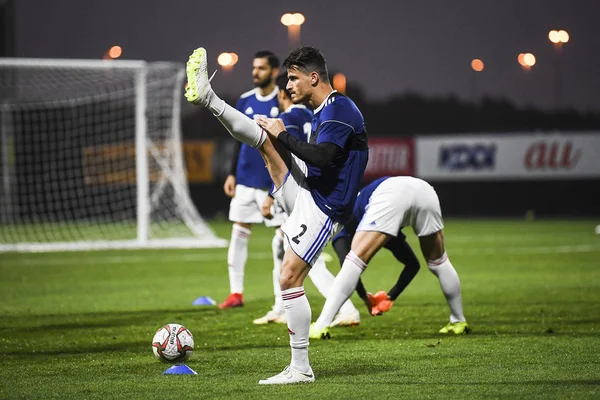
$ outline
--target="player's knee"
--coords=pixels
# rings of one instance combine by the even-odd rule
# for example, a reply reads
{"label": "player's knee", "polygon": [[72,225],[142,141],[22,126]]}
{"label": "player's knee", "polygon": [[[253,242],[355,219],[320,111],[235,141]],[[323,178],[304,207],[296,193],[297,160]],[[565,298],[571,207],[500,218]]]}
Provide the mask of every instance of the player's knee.
{"label": "player's knee", "polygon": [[286,268],[282,268],[280,274],[280,286],[281,290],[285,290],[296,287],[301,286],[301,283],[298,283],[299,277],[292,271]]}
{"label": "player's knee", "polygon": [[448,257],[446,252],[444,252],[441,257],[431,260],[427,260],[427,262],[429,270],[435,274],[438,268],[444,266],[448,261]]}

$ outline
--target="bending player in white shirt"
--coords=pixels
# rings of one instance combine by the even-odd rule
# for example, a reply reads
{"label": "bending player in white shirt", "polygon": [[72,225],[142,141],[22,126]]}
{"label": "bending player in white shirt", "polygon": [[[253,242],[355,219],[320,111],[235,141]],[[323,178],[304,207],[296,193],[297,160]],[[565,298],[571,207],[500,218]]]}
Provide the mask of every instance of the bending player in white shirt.
{"label": "bending player in white shirt", "polygon": [[[361,190],[354,207],[353,216],[359,222],[352,240],[350,252],[346,255],[346,259],[355,259],[354,263],[344,263],[335,280],[320,316],[315,323],[311,325],[310,338],[330,338],[329,327],[341,304],[349,298],[356,288],[361,275],[374,255],[392,239],[396,237],[402,228],[410,225],[419,239],[421,250],[431,272],[438,277],[443,292],[450,308],[450,322],[441,329],[440,333],[465,334],[469,329],[463,313],[461,289],[458,275],[447,255],[444,245],[443,223],[439,199],[433,187],[421,179],[403,176],[379,178]],[[389,310],[392,304],[389,298],[376,299],[371,297],[369,306],[374,307],[381,312]]]}

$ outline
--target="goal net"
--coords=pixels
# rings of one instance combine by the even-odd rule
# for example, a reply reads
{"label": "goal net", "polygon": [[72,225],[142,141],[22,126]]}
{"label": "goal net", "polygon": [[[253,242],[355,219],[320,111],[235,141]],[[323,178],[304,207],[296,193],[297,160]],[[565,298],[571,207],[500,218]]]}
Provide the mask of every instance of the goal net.
{"label": "goal net", "polygon": [[198,213],[189,196],[181,147],[180,112],[184,75],[182,66],[171,63],[148,63],[140,61],[12,59],[0,59],[0,251],[52,251],[120,248],[197,247],[226,246],[226,241],[217,237]]}

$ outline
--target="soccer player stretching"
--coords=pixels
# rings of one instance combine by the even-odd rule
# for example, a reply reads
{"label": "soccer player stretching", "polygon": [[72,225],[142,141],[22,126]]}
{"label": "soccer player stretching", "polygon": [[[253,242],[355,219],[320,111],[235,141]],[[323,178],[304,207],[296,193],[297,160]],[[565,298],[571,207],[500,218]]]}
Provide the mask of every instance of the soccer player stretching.
{"label": "soccer player stretching", "polygon": [[[438,197],[433,187],[421,179],[404,176],[379,178],[365,187],[359,194],[354,211],[355,217],[359,222],[348,253],[340,271],[336,277],[330,294],[327,298],[320,317],[311,327],[310,338],[328,338],[330,323],[343,302],[349,298],[357,286],[360,276],[374,255],[389,241],[397,236],[402,227],[411,226],[418,237],[422,253],[431,272],[438,277],[443,292],[450,308],[450,322],[440,330],[440,333],[464,334],[469,330],[463,311],[459,277],[445,252],[442,215]],[[376,300],[374,306],[381,312],[389,310],[392,304],[388,297]]]}
{"label": "soccer player stretching", "polygon": [[320,51],[311,47],[301,47],[290,54],[283,64],[288,70],[288,89],[295,104],[301,103],[314,110],[310,143],[303,142],[287,133],[281,119],[258,118],[257,124],[216,96],[209,84],[206,61],[206,51],[202,48],[195,50],[188,60],[187,68],[188,84],[185,95],[188,101],[206,106],[215,115],[236,139],[259,149],[268,169],[274,185],[273,195],[290,216],[281,228],[289,244],[282,263],[280,285],[290,338],[291,362],[280,374],[258,382],[264,384],[310,383],[315,379],[308,357],[308,340],[311,317],[311,310],[303,288],[304,279],[334,231],[350,218],[368,158],[367,138],[362,115],[354,103],[346,97],[334,91],[329,81],[325,59]]}
{"label": "soccer player stretching", "polygon": [[[290,94],[286,87],[288,81],[287,73],[281,73],[276,80],[278,91],[277,99],[282,112],[277,116],[283,121],[286,131],[306,143],[311,132],[313,113],[302,104],[293,104]],[[286,323],[285,314],[281,295],[280,278],[281,262],[274,264],[273,274],[273,283],[275,302],[271,310],[262,317],[253,320],[254,324],[281,323]],[[323,257],[319,257],[312,266],[308,275],[319,292],[327,299],[335,277],[327,268]],[[354,326],[360,324],[360,316],[359,312],[349,298],[341,307],[335,319],[331,322],[331,326]],[[272,218],[274,213],[277,219],[277,214],[271,210],[281,208],[277,203],[273,204],[272,197],[268,197],[263,206],[262,212],[265,218]],[[279,215],[280,222],[279,226],[283,224],[287,216],[283,211]],[[260,161],[264,168],[264,163],[261,157]],[[274,253],[277,247],[273,247]],[[281,250],[283,255],[283,244]]]}

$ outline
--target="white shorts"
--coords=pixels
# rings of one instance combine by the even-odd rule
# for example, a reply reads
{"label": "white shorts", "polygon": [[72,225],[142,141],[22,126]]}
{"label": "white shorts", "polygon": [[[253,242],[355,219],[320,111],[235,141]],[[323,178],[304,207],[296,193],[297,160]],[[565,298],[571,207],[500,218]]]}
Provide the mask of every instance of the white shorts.
{"label": "white shorts", "polygon": [[329,240],[338,230],[339,224],[320,210],[316,204],[306,184],[307,167],[303,161],[292,155],[292,168],[283,184],[273,192],[273,196],[283,206],[289,217],[281,228],[287,239],[288,244],[296,254],[308,264],[312,266],[316,261]]}
{"label": "white shorts", "polygon": [[439,199],[433,187],[426,182],[417,178],[401,176],[388,178],[378,186],[372,194],[363,217],[356,231],[374,231],[383,233],[396,237],[401,228],[411,226],[418,237],[427,236],[443,229],[443,221]]}
{"label": "white shorts", "polygon": [[263,223],[268,227],[277,227],[282,225],[287,218],[287,216],[280,205],[275,202],[271,210],[273,215],[272,219],[264,218],[261,212],[262,206],[268,194],[268,190],[252,188],[242,185],[236,185],[235,194],[230,203],[229,216],[230,221],[235,222],[252,224]]}

